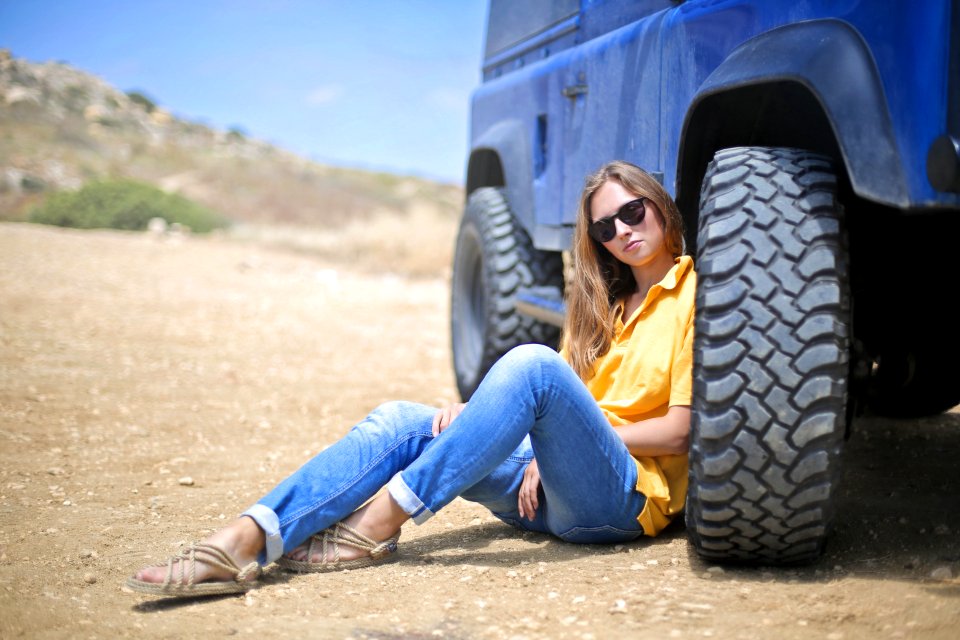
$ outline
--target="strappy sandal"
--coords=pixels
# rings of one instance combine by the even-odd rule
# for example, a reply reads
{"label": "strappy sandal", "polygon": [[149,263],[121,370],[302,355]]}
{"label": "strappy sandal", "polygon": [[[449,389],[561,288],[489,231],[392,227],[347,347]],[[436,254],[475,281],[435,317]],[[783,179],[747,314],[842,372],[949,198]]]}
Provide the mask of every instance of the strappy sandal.
{"label": "strappy sandal", "polygon": [[[125,585],[135,591],[155,595],[179,597],[187,597],[242,593],[256,587],[261,570],[259,564],[254,561],[241,568],[229,554],[219,547],[208,543],[193,543],[165,562],[152,566],[167,566],[167,571],[164,581],[160,583],[145,582],[130,576]],[[196,568],[198,562],[222,569],[231,573],[233,580],[196,582]],[[179,563],[179,575],[175,578],[174,563]]]}
{"label": "strappy sandal", "polygon": [[[342,523],[337,523],[332,527],[328,528],[310,537],[307,547],[306,560],[300,561],[284,556],[277,560],[277,565],[289,571],[306,572],[327,572],[365,567],[395,559],[394,555],[398,547],[399,534],[381,542],[376,541],[362,534],[355,529]],[[368,552],[368,555],[350,560],[340,560],[340,545],[353,547]],[[322,559],[319,563],[310,561],[318,544]],[[332,551],[332,560],[328,560],[331,556],[327,551]]]}

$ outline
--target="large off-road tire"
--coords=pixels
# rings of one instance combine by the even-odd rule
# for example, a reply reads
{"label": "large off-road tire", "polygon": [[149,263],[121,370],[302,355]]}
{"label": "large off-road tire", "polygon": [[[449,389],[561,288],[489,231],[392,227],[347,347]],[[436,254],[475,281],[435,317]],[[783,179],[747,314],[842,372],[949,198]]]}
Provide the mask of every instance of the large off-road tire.
{"label": "large off-road tire", "polygon": [[736,148],[719,151],[709,166],[702,186],[698,241],[698,289],[696,301],[693,416],[690,459],[690,481],[686,514],[688,532],[700,556],[713,560],[778,564],[812,560],[820,555],[832,522],[844,431],[849,370],[850,312],[847,248],[834,171],[827,157],[795,149]]}
{"label": "large off-road tire", "polygon": [[504,354],[515,346],[526,343],[540,343],[556,347],[560,329],[517,313],[515,305],[516,295],[521,288],[545,286],[563,288],[563,269],[561,253],[535,250],[528,236],[511,213],[502,190],[485,186],[471,193],[459,228],[453,269],[451,319],[452,348],[457,385],[463,400],[469,399],[490,367]]}

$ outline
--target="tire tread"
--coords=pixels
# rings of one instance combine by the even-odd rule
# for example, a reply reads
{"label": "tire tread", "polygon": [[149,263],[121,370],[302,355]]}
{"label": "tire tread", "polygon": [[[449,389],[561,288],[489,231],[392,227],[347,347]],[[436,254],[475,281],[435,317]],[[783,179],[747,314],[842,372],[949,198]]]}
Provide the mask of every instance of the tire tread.
{"label": "tire tread", "polygon": [[694,369],[694,410],[686,516],[691,537],[700,555],[713,560],[775,564],[809,561],[819,556],[830,528],[838,478],[847,392],[850,304],[842,213],[835,200],[836,180],[829,159],[804,150],[743,147],[721,150],[708,168],[701,193]]}

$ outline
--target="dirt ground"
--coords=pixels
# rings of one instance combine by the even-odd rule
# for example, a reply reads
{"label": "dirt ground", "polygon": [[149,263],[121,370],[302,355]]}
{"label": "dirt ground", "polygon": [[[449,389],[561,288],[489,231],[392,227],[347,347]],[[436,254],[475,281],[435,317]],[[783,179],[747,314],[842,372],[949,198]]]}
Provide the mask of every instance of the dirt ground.
{"label": "dirt ground", "polygon": [[448,286],[443,278],[412,280],[358,273],[345,264],[326,264],[304,255],[218,238],[163,239],[137,234],[72,231],[5,223],[0,226],[0,638],[208,637],[429,638],[828,638],[956,638],[960,624],[960,412],[916,421],[859,420],[847,448],[839,517],[825,557],[813,565],[787,569],[715,567],[698,560],[679,525],[657,539],[621,546],[576,546],[513,530],[474,505],[459,500],[423,526],[405,526],[398,562],[372,569],[305,577],[269,570],[262,588],[247,595],[189,602],[157,600],[131,593],[122,583],[140,565],[159,561],[231,518],[383,400],[402,398],[440,405],[455,399],[448,343]]}

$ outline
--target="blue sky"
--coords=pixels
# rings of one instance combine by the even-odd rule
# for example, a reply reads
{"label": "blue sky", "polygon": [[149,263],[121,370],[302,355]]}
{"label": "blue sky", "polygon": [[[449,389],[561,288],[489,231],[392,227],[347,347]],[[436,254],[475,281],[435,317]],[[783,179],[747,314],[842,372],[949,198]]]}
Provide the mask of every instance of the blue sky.
{"label": "blue sky", "polygon": [[325,163],[410,173],[455,182],[463,181],[467,143],[469,94],[478,83],[487,0],[192,0],[124,0],[0,0],[0,44],[18,57],[34,61],[61,60],[99,76],[123,91],[139,89],[179,116],[221,128],[239,126],[249,134]]}

